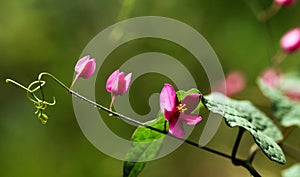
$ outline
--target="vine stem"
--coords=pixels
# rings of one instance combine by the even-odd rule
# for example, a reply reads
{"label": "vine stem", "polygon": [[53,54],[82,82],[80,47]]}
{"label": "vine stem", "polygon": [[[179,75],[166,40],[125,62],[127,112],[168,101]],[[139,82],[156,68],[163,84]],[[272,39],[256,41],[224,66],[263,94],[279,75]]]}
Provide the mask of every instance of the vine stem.
{"label": "vine stem", "polygon": [[272,33],[269,22],[269,19],[277,13],[275,12],[279,10],[276,3],[272,2],[274,3],[266,10],[263,10],[261,6],[262,5],[258,3],[257,0],[244,0],[245,4],[247,5],[254,15],[258,21],[259,22],[261,23],[263,30],[263,34],[267,44],[267,48],[268,62],[269,66],[272,67],[274,66],[274,60],[272,60],[274,55],[275,49],[275,44],[273,40]]}
{"label": "vine stem", "polygon": [[[52,74],[45,72],[43,72],[38,75],[38,82],[44,82],[42,79],[43,75],[48,76],[61,86],[72,95],[75,97],[80,99],[90,104],[98,109],[103,110],[110,114],[111,115],[134,124],[138,126],[142,126],[144,127],[165,135],[173,138],[188,144],[197,148],[202,149],[206,151],[223,157],[229,159],[231,159],[234,165],[242,166],[246,168],[254,177],[261,177],[258,173],[248,161],[246,161],[236,158],[236,154],[238,149],[239,143],[242,137],[243,131],[245,130],[240,128],[238,136],[231,155],[225,154],[227,153],[220,152],[214,149],[209,148],[204,146],[200,146],[198,143],[191,141],[187,139],[179,138],[169,133],[165,129],[163,130],[158,129],[154,127],[150,126],[145,123],[140,122],[129,117],[114,111],[85,97],[74,91],[70,89],[62,82],[54,76]],[[9,81],[15,84],[28,91],[28,88],[25,87],[15,81],[14,81],[10,79]],[[40,84],[39,88],[43,87]]]}
{"label": "vine stem", "polygon": [[239,129],[237,137],[232,151],[231,158],[233,164],[237,166],[242,166],[248,170],[254,177],[261,177],[261,176],[255,169],[252,165],[251,161],[247,160],[241,160],[236,157],[238,150],[238,148],[240,144],[240,142],[245,131],[245,129],[241,127],[239,127]]}
{"label": "vine stem", "polygon": [[242,138],[243,134],[245,130],[244,128],[239,127],[239,129],[237,137],[232,151],[231,158],[233,164],[236,165],[240,165],[240,161],[236,159],[236,156],[240,142]]}
{"label": "vine stem", "polygon": [[87,98],[74,91],[69,89],[66,85],[54,76],[52,74],[45,72],[43,72],[39,74],[38,79],[40,81],[41,81],[43,76],[46,75],[53,79],[56,82],[71,94],[76,97],[92,105],[92,106],[96,106],[99,109],[103,110],[112,115],[120,119],[125,120],[138,126],[143,126],[154,131],[164,134],[168,136],[184,142],[200,149],[206,150],[207,151],[218,155],[229,159],[232,157],[229,155],[207,147],[201,146],[199,144],[189,140],[181,138],[179,138],[171,134],[170,134],[165,130],[161,130],[154,127],[150,126],[146,124],[133,119],[127,116],[121,114],[114,111]]}
{"label": "vine stem", "polygon": [[272,6],[270,6],[264,11],[260,14],[259,19],[262,22],[266,22],[278,12],[281,8],[281,6],[274,1],[273,1],[271,5]]}

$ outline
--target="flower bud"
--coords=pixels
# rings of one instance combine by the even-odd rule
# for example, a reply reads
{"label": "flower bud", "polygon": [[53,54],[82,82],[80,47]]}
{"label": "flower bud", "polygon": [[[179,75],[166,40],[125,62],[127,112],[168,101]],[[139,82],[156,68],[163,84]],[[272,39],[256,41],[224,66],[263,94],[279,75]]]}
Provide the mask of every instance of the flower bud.
{"label": "flower bud", "polygon": [[295,3],[297,1],[295,0],[274,0],[277,4],[282,6],[291,5]]}
{"label": "flower bud", "polygon": [[284,34],[280,41],[280,45],[283,51],[290,53],[295,52],[298,48],[299,50],[300,44],[300,27],[298,27],[291,30]]}
{"label": "flower bud", "polygon": [[72,89],[72,88],[75,83],[79,77],[86,79],[90,78],[93,74],[95,70],[96,66],[96,62],[95,59],[90,59],[90,57],[91,56],[87,55],[78,60],[78,61],[75,67],[75,72],[77,73],[74,80],[71,85],[70,88],[71,91]]}

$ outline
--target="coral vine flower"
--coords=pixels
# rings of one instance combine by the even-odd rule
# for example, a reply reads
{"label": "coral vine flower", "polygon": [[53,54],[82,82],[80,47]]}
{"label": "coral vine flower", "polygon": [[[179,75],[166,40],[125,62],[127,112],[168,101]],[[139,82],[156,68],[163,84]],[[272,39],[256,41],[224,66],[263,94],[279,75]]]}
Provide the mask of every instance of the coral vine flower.
{"label": "coral vine flower", "polygon": [[291,30],[284,34],[280,41],[280,45],[283,51],[288,52],[286,53],[291,53],[299,49],[300,45],[300,27],[298,27]]}
{"label": "coral vine flower", "polygon": [[282,6],[291,5],[295,3],[297,1],[295,0],[274,0],[277,4]]}
{"label": "coral vine flower", "polygon": [[290,90],[286,90],[284,93],[286,97],[287,96],[290,100],[295,101],[300,101],[300,91],[295,89],[288,89]]}
{"label": "coral vine flower", "polygon": [[70,90],[72,90],[72,88],[75,83],[79,77],[86,79],[90,78],[93,74],[95,70],[96,66],[96,63],[95,59],[90,59],[90,57],[91,56],[87,55],[78,60],[78,61],[75,67],[75,72],[77,73],[74,80],[71,85]]}
{"label": "coral vine flower", "polygon": [[299,88],[297,84],[292,84],[294,85],[287,84],[288,80],[286,76],[281,72],[276,71],[275,69],[270,68],[263,72],[263,73],[261,77],[262,81],[269,87],[272,89],[276,89],[280,91],[291,100],[294,101],[300,101],[300,93]]}
{"label": "coral vine flower", "polygon": [[[244,76],[241,72],[237,71],[233,71],[226,76],[225,80],[217,83],[213,86],[213,90],[215,91],[219,91],[219,92],[223,93],[228,96],[231,96],[243,90],[244,89],[246,84],[245,85],[246,80]],[[224,90],[224,89],[226,88],[226,94]]]}
{"label": "coral vine flower", "polygon": [[106,90],[111,93],[112,93],[112,101],[111,99],[110,109],[112,109],[112,106],[116,97],[116,96],[120,95],[121,96],[125,94],[129,87],[131,79],[132,73],[129,73],[129,74],[125,76],[126,75],[122,72],[119,72],[119,70],[116,70],[110,75],[106,83]]}
{"label": "coral vine flower", "polygon": [[171,134],[179,138],[181,138],[185,135],[184,130],[182,123],[183,122],[184,122],[188,125],[195,125],[201,121],[202,120],[201,116],[196,115],[190,113],[198,106],[200,99],[201,94],[191,94],[186,96],[180,101],[179,101],[175,91],[171,84],[165,84],[160,94],[160,106],[161,110],[163,113],[165,118],[169,123],[169,130]]}
{"label": "coral vine flower", "polygon": [[271,88],[277,88],[277,87],[279,84],[281,75],[282,75],[281,73],[277,73],[274,69],[270,68],[266,70],[265,70],[262,75],[261,78],[264,82],[265,84]]}

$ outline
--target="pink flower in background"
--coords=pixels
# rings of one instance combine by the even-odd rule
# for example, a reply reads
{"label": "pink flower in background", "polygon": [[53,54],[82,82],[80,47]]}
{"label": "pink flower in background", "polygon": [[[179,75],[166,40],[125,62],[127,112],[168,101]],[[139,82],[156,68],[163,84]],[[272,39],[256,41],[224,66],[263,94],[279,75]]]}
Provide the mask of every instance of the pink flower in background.
{"label": "pink flower in background", "polygon": [[77,73],[74,80],[71,85],[70,88],[71,91],[72,89],[72,88],[75,83],[79,77],[86,79],[90,78],[93,74],[95,70],[96,66],[96,62],[95,59],[90,59],[90,57],[91,56],[87,55],[78,60],[77,64],[75,66],[75,72]]}
{"label": "pink flower in background", "polygon": [[279,5],[283,6],[290,5],[294,4],[296,1],[297,0],[274,0],[274,2],[275,2]]}
{"label": "pink flower in background", "polygon": [[125,94],[129,87],[131,79],[132,73],[129,73],[129,74],[125,76],[126,75],[122,72],[119,72],[119,70],[116,70],[110,75],[106,83],[106,90],[111,93],[112,93],[112,98],[110,106],[110,110],[111,109],[113,104],[116,97],[116,96],[120,95],[121,96]]}
{"label": "pink flower in background", "polygon": [[284,92],[285,96],[287,96],[290,100],[295,101],[300,101],[300,90],[297,90],[300,88],[292,88],[294,89],[285,90]]}
{"label": "pink flower in background", "polygon": [[[223,93],[228,96],[231,96],[241,91],[245,88],[245,78],[243,74],[241,72],[237,71],[232,71],[234,72],[230,72],[226,77],[225,80],[217,83],[213,86],[213,90],[216,91]],[[226,88],[226,93],[225,91]]]}
{"label": "pink flower in background", "polygon": [[265,70],[262,75],[261,78],[264,82],[267,85],[272,88],[274,88],[278,87],[280,81],[280,77],[282,77],[282,74],[277,72],[277,71],[274,70],[276,69],[270,68],[266,70]]}
{"label": "pink flower in background", "polygon": [[200,99],[201,94],[191,94],[186,96],[180,101],[179,101],[175,91],[171,84],[165,84],[160,94],[160,106],[161,110],[163,113],[165,118],[169,123],[169,130],[171,134],[179,138],[181,138],[185,135],[184,130],[182,123],[183,122],[184,122],[188,125],[195,125],[201,121],[202,120],[201,116],[196,115],[190,113],[198,106]]}
{"label": "pink flower in background", "polygon": [[280,45],[283,51],[288,52],[286,53],[291,53],[299,49],[300,45],[300,27],[298,27],[291,30],[284,34],[280,41]]}
{"label": "pink flower in background", "polygon": [[[291,100],[294,101],[300,101],[300,86],[297,86],[299,85],[293,83],[293,79],[292,81],[287,81],[290,79],[281,72],[274,70],[276,69],[270,68],[264,71],[261,77],[261,78],[266,85],[273,89],[276,89],[280,91],[280,92]],[[291,82],[294,84],[288,84],[288,82],[291,83]]]}

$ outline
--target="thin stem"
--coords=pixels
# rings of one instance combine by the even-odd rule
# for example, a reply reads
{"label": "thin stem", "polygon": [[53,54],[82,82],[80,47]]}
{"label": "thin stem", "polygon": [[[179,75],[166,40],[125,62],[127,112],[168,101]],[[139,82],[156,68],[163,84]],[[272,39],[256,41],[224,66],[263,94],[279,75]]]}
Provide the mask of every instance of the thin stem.
{"label": "thin stem", "polygon": [[54,76],[52,74],[45,72],[39,73],[38,80],[41,80],[44,75],[47,75],[60,85],[71,94],[76,97],[92,105],[97,107],[99,109],[103,110],[120,119],[125,120],[138,126],[143,126],[147,128],[166,135],[176,139],[184,142],[200,149],[203,149],[209,152],[214,153],[223,157],[230,159],[232,157],[231,156],[213,149],[211,149],[207,147],[202,147],[198,145],[200,144],[185,139],[179,138],[173,135],[168,133],[167,131],[158,129],[154,127],[150,126],[146,124],[133,119],[129,117],[113,111],[93,101],[88,99],[76,92],[72,90],[71,90],[63,83]]}
{"label": "thin stem", "polygon": [[[269,10],[263,11],[261,4],[258,3],[257,0],[244,0],[246,4],[253,13],[259,22],[261,22],[263,29],[265,38],[268,45],[267,47],[268,57],[268,61],[270,66],[272,67],[273,65],[272,57],[273,57],[275,49],[271,29],[269,23],[269,21],[265,19],[270,17],[272,16],[266,17],[266,13],[270,14],[270,11],[272,8],[274,13],[274,9],[276,9],[276,4],[271,5],[269,8],[270,10]],[[269,11],[269,12],[265,12],[268,11]],[[262,20],[263,19],[265,20]]]}
{"label": "thin stem", "polygon": [[259,149],[259,148],[255,143],[251,146],[249,154],[247,161],[250,163],[252,163],[255,157],[255,156],[257,153]]}
{"label": "thin stem", "polygon": [[239,160],[236,159],[236,156],[240,142],[242,138],[243,134],[245,130],[244,128],[240,127],[239,128],[239,129],[237,137],[232,151],[231,158],[233,164],[236,165],[241,165]]}
{"label": "thin stem", "polygon": [[273,58],[272,64],[274,68],[277,68],[278,66],[288,55],[287,53],[280,51],[278,52],[277,53]]}
{"label": "thin stem", "polygon": [[77,74],[74,79],[69,89],[72,90],[75,83],[79,77],[79,74]]}
{"label": "thin stem", "polygon": [[203,149],[207,151],[230,159],[231,157],[231,156],[213,149],[211,149],[207,147],[203,147],[199,146],[199,144],[186,139],[180,138],[168,133],[167,131],[158,129],[154,127],[148,125],[144,123],[143,123],[121,114],[113,111],[97,103],[86,98],[74,91],[70,90],[69,92],[74,96],[80,99],[89,103],[94,106],[95,106],[99,109],[103,110],[120,119],[125,120],[138,126],[143,126],[147,128],[155,131],[166,135],[168,136],[184,142],[191,145],[201,149]]}
{"label": "thin stem", "polygon": [[116,95],[112,94],[112,97],[111,102],[109,108],[111,111],[112,109],[112,107],[114,102],[116,98]]}
{"label": "thin stem", "polygon": [[250,161],[248,160],[241,160],[237,158],[236,157],[236,153],[237,155],[238,148],[244,132],[245,132],[245,129],[241,127],[239,127],[239,129],[237,137],[232,151],[231,158],[233,164],[237,166],[242,166],[248,170],[254,177],[261,177],[261,176],[255,169],[252,165]]}
{"label": "thin stem", "polygon": [[267,47],[268,59],[269,65],[272,67],[274,63],[272,59],[273,55],[274,55],[275,49],[274,41],[272,35],[271,26],[270,28],[269,22],[266,22],[261,25],[263,25],[263,29],[266,42],[268,44]]}
{"label": "thin stem", "polygon": [[69,89],[64,83],[59,80],[54,76],[52,74],[45,72],[43,72],[38,75],[38,80],[41,81],[43,76],[46,75],[50,77],[51,78],[60,85],[64,88],[69,91]]}
{"label": "thin stem", "polygon": [[259,5],[258,2],[254,0],[244,0],[245,3],[249,8],[257,19],[259,20],[260,14],[262,10],[260,7],[260,3]]}
{"label": "thin stem", "polygon": [[165,119],[164,126],[164,131],[167,132],[167,121]]}
{"label": "thin stem", "polygon": [[253,177],[261,177],[261,176],[252,165],[249,161],[242,161],[241,166],[245,167],[251,174]]}
{"label": "thin stem", "polygon": [[279,5],[274,1],[273,2],[269,8],[268,8],[260,14],[259,19],[260,21],[264,23],[268,21],[272,17],[281,9],[281,6]]}
{"label": "thin stem", "polygon": [[[163,130],[158,129],[154,127],[150,126],[145,123],[140,122],[129,117],[113,111],[112,110],[101,105],[83,96],[72,90],[71,90],[63,83],[51,74],[49,73],[43,72],[39,74],[38,78],[38,82],[40,83],[44,82],[41,80],[44,75],[48,76],[51,78],[71,94],[75,97],[76,97],[98,108],[99,109],[103,110],[120,119],[123,120],[127,121],[134,124],[138,126],[143,126],[147,128],[160,133],[181,141],[185,143],[189,144],[197,148],[202,149],[208,152],[213,153],[226,158],[231,159],[234,165],[237,165],[245,167],[254,177],[261,177],[258,173],[253,167],[249,161],[246,161],[236,158],[236,155],[240,141],[242,137],[244,130],[243,128],[240,128],[231,156],[222,152],[206,147],[203,147],[199,145],[199,144],[189,140],[181,138],[179,138],[169,133],[165,130],[166,128]],[[30,92],[31,90],[14,81],[10,80],[6,80],[7,83],[11,82]],[[38,86],[41,87],[41,85]]]}

